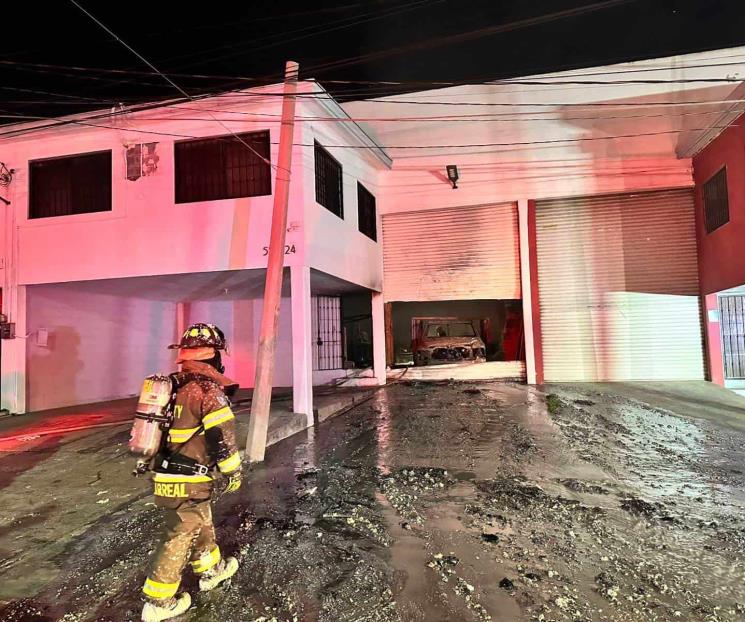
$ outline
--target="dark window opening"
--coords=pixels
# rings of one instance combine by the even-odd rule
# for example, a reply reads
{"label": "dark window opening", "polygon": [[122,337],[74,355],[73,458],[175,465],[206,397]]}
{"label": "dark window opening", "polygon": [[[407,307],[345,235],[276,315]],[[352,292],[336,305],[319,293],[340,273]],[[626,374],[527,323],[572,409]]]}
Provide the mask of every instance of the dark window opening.
{"label": "dark window opening", "polygon": [[182,203],[271,195],[270,152],[270,137],[269,130],[246,133],[235,136],[222,136],[214,138],[184,141],[175,143],[174,151],[175,165],[175,202]]}
{"label": "dark window opening", "polygon": [[337,162],[316,140],[314,152],[316,201],[343,220],[344,215],[343,206],[342,173],[341,163]]}
{"label": "dark window opening", "polygon": [[359,231],[374,241],[377,241],[376,206],[376,199],[363,185],[358,182],[357,186],[358,190],[358,227]]}
{"label": "dark window opening", "polygon": [[724,167],[706,182],[703,184],[703,199],[705,215],[705,221],[707,233],[711,233],[729,221],[728,193],[726,173],[726,167]]}
{"label": "dark window opening", "polygon": [[112,210],[112,156],[111,151],[100,152],[34,161],[30,162],[29,209],[29,218],[33,219],[108,211]]}

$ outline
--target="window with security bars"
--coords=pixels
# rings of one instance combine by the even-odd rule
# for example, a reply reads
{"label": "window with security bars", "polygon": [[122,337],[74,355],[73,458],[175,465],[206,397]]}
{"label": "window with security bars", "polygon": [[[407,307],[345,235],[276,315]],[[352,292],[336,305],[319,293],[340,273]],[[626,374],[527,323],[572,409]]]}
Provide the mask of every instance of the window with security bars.
{"label": "window with security bars", "polygon": [[724,167],[706,182],[703,184],[703,199],[705,215],[705,223],[707,232],[710,233],[729,222],[728,191],[727,184],[726,167]]}
{"label": "window with security bars", "polygon": [[374,241],[377,241],[376,204],[376,199],[359,181],[357,185],[358,191],[358,227],[359,231]]}
{"label": "window with security bars", "polygon": [[29,162],[29,218],[34,219],[109,211],[112,211],[112,151],[105,151]]}
{"label": "window with security bars", "polygon": [[270,146],[270,137],[269,130],[245,133],[236,136],[228,135],[206,139],[189,140],[175,143],[174,151],[175,163],[175,203],[183,203],[271,195]]}
{"label": "window with security bars", "polygon": [[344,215],[343,204],[342,171],[341,164],[331,156],[316,140],[314,144],[315,178],[316,201],[343,220]]}
{"label": "window with security bars", "polygon": [[341,298],[337,296],[318,296],[316,314],[317,331],[316,346],[316,370],[334,370],[343,368],[343,352],[341,318]]}

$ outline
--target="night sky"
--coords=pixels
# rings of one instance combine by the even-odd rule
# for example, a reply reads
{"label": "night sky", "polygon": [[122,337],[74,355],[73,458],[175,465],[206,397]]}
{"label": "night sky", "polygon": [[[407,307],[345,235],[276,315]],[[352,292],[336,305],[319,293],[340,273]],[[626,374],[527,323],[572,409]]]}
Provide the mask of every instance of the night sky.
{"label": "night sky", "polygon": [[[598,0],[396,0],[340,1],[336,3],[259,1],[198,3],[141,1],[103,2],[77,0],[107,26],[191,94],[279,81],[286,59],[298,60],[303,78],[316,77],[342,100],[429,88],[432,81],[480,81],[735,46],[745,44],[745,2],[741,0],[618,0],[614,6],[545,22],[547,15],[597,4]],[[29,114],[49,116],[125,103],[176,97],[179,93],[157,76],[109,73],[90,68],[150,72],[148,68],[67,0],[14,3],[4,6],[0,38],[0,114]],[[402,81],[404,85],[338,84],[334,80],[365,81]],[[204,80],[179,74],[205,74],[213,77]],[[237,76],[256,79],[239,82]]]}

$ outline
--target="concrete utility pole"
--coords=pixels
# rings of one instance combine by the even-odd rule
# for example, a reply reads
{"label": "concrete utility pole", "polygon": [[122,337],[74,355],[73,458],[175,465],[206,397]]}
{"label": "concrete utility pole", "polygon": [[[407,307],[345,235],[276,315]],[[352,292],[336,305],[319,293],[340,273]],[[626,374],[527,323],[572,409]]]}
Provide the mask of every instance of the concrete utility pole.
{"label": "concrete utility pole", "polygon": [[286,65],[278,155],[276,171],[270,242],[269,246],[264,299],[256,365],[255,382],[247,441],[245,459],[252,463],[264,461],[270,410],[275,359],[276,338],[280,308],[290,179],[298,71],[298,63],[289,60]]}

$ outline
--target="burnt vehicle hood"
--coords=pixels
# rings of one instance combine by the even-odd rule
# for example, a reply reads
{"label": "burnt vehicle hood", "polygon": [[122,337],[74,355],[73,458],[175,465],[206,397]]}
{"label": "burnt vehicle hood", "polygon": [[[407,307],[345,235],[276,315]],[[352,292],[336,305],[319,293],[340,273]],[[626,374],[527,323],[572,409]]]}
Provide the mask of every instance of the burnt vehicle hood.
{"label": "burnt vehicle hood", "polygon": [[422,337],[417,348],[452,347],[484,347],[483,341],[477,337]]}

